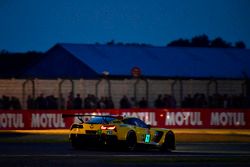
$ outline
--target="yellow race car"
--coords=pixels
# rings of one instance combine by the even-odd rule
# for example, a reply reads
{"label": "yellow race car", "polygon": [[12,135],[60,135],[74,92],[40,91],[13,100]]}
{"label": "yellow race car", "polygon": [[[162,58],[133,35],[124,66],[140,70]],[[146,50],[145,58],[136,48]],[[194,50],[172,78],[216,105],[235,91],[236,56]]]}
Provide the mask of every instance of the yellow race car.
{"label": "yellow race car", "polygon": [[[152,128],[140,119],[133,117],[111,116],[112,115],[104,116],[82,115],[70,115],[64,114],[63,117],[78,117],[81,123],[72,123],[70,130],[69,139],[72,144],[73,148],[83,148],[92,145],[99,146],[103,145],[110,146],[120,146],[128,150],[134,150],[138,146],[153,146],[163,151],[170,151],[175,149],[175,136],[172,130],[161,128]],[[91,119],[85,122],[82,119],[86,116],[91,117]]]}

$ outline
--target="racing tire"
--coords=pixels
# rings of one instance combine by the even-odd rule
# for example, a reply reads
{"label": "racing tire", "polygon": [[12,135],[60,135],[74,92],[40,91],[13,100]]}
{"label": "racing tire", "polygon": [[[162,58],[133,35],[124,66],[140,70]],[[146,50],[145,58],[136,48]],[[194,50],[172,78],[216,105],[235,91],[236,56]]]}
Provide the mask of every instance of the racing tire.
{"label": "racing tire", "polygon": [[175,150],[175,136],[173,132],[171,131],[170,131],[166,134],[164,142],[161,147],[160,150],[160,151],[167,152],[172,152],[170,151]]}
{"label": "racing tire", "polygon": [[129,131],[126,138],[126,149],[127,151],[131,151],[135,150],[137,143],[137,139],[136,135],[134,131]]}

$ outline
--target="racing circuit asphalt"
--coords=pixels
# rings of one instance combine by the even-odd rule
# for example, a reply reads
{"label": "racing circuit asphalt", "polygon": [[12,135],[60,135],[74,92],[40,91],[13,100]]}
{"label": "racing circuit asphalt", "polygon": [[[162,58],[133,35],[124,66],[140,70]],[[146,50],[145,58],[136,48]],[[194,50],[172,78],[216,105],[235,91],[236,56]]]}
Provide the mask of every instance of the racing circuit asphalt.
{"label": "racing circuit asphalt", "polygon": [[29,142],[0,142],[0,166],[5,167],[11,166],[30,167],[42,167],[47,166],[68,167],[66,166],[75,167],[75,166],[80,167],[89,166],[93,167],[97,166],[114,167],[120,166],[118,167],[128,166],[132,167],[136,166],[152,166],[156,167],[161,166],[215,166],[225,166],[229,167],[234,166],[250,166],[250,143],[177,143],[177,150],[169,153],[163,153],[156,150],[149,150],[141,149],[130,152],[94,148],[85,150],[74,150],[69,143],[61,142],[57,143]]}

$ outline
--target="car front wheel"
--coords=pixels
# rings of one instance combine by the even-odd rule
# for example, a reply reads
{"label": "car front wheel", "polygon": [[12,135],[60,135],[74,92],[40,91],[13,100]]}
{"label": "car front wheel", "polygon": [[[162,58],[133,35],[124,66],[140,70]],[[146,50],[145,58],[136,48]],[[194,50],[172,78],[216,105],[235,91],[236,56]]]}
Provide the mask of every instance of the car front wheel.
{"label": "car front wheel", "polygon": [[160,150],[166,152],[173,150],[175,150],[175,136],[173,132],[171,131],[170,131],[166,134],[164,142],[162,145]]}

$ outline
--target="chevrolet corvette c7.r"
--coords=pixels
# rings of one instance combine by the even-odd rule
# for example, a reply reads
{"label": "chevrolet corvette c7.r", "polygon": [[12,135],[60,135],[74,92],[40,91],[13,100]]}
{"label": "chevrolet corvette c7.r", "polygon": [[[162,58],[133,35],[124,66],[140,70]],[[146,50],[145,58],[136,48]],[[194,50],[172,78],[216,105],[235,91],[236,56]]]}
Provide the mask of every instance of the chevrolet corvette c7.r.
{"label": "chevrolet corvette c7.r", "polygon": [[[106,116],[82,115],[70,115],[64,114],[63,117],[77,117],[81,122],[72,124],[70,130],[69,139],[72,144],[73,148],[83,148],[87,146],[94,145],[98,146],[100,145],[115,146],[120,146],[129,150],[134,150],[138,146],[153,146],[163,151],[170,151],[175,149],[175,134],[171,130],[163,128],[154,128],[144,122],[138,118],[134,117],[128,117],[105,115]],[[91,119],[85,122],[81,119],[86,116],[91,117]]]}

